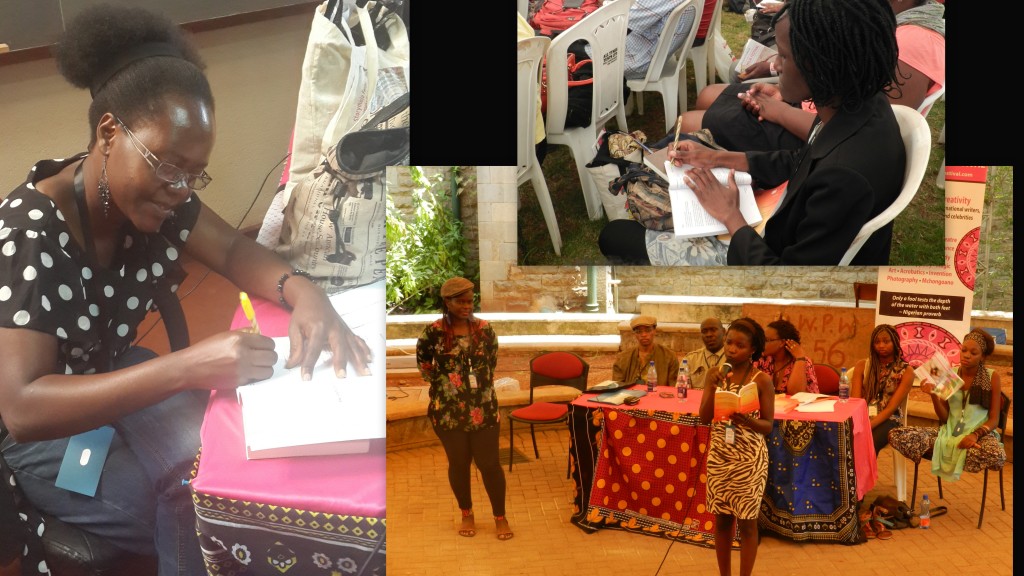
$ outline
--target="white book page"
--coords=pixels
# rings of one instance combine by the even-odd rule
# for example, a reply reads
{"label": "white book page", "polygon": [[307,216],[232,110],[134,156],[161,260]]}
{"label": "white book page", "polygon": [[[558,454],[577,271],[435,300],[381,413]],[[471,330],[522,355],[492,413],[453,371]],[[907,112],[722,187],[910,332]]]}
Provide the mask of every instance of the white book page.
{"label": "white book page", "polygon": [[752,65],[766,60],[776,55],[777,51],[775,48],[769,47],[752,39],[748,39],[738,62],[737,70],[742,72]]}
{"label": "white book page", "polygon": [[834,412],[837,400],[821,400],[819,401],[799,405],[794,409],[798,412],[808,412],[812,413],[825,412]]}
{"label": "white book page", "polygon": [[[668,176],[670,198],[675,236],[684,238],[719,235],[728,233],[726,226],[709,214],[700,203],[692,189],[685,183],[686,172],[693,167],[689,165],[677,166],[667,160],[664,167]],[[736,171],[735,178],[739,191],[739,207],[744,220],[751,226],[757,225],[763,220],[753,193],[752,179],[749,173]],[[712,173],[722,185],[727,185],[730,170],[726,168],[713,168]]]}
{"label": "white book page", "polygon": [[323,352],[315,367],[310,381],[302,381],[300,367],[285,370],[284,365],[290,350],[288,337],[274,338],[278,358],[272,377],[263,381],[239,387],[237,391],[238,400],[242,404],[243,424],[247,447],[250,452],[385,437],[386,424],[385,407],[385,363],[384,288],[382,283],[355,289],[332,297],[331,301],[353,332],[363,338],[373,353],[369,376],[358,376],[353,366],[348,365],[346,378],[338,379],[334,372],[330,354]]}

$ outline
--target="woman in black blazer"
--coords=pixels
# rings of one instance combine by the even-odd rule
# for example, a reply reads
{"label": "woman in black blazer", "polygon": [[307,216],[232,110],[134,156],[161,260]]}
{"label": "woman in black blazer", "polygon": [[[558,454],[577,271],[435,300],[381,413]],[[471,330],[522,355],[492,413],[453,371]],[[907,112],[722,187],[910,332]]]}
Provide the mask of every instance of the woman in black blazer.
{"label": "woman in black blazer", "polygon": [[[885,91],[897,85],[896,17],[886,0],[790,0],[775,17],[779,74],[779,90],[785,102],[813,101],[818,111],[806,145],[799,150],[767,152],[734,152],[713,150],[693,141],[681,141],[668,153],[676,165],[693,165],[686,177],[706,210],[727,227],[732,239],[727,247],[712,237],[706,250],[718,251],[717,261],[735,265],[836,265],[864,224],[890,206],[901,190],[906,159],[899,128]],[[710,173],[713,166],[749,172],[758,186],[769,188],[789,180],[785,197],[766,225],[763,238],[747,225],[738,208],[738,189],[731,173],[725,187]],[[870,237],[850,264],[859,265],[884,265],[888,263],[892,229],[891,222]]]}

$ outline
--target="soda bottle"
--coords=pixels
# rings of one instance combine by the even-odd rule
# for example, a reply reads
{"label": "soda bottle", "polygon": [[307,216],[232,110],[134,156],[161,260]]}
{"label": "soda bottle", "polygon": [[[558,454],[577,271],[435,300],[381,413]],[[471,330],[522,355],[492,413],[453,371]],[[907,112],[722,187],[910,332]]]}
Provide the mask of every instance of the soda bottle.
{"label": "soda bottle", "polygon": [[690,378],[687,359],[683,359],[680,365],[677,381],[677,397],[681,400],[687,397],[688,390],[690,387]]}
{"label": "soda bottle", "polygon": [[648,373],[647,371],[646,382],[647,392],[653,393],[657,384],[657,377],[654,360],[649,361]]}
{"label": "soda bottle", "polygon": [[930,502],[927,494],[924,494],[921,501],[920,510],[920,528],[925,529],[929,529],[930,525]]}
{"label": "soda bottle", "polygon": [[850,384],[847,375],[847,369],[844,367],[841,372],[838,388],[839,401],[843,403],[848,402],[850,391]]}

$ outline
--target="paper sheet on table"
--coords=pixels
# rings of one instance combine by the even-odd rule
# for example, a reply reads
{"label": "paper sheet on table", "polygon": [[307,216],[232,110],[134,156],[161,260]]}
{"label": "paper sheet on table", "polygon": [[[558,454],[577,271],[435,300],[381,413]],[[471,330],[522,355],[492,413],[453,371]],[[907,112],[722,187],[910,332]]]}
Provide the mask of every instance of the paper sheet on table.
{"label": "paper sheet on table", "polygon": [[283,369],[291,346],[288,337],[274,338],[278,359],[272,378],[240,387],[236,391],[241,405],[248,458],[356,453],[368,451],[370,439],[385,437],[385,369],[384,284],[380,283],[355,289],[331,297],[331,302],[353,332],[364,339],[373,354],[369,376],[357,376],[354,366],[348,365],[346,378],[338,379],[334,372],[330,354],[322,353],[315,367],[310,381],[302,381],[299,368]]}
{"label": "paper sheet on table", "polygon": [[792,395],[791,398],[796,399],[800,404],[811,402],[820,398],[826,398],[830,396],[826,394],[821,394],[806,392],[799,392]]}
{"label": "paper sheet on table", "polygon": [[794,409],[798,412],[808,412],[812,413],[823,412],[834,412],[837,400],[819,400],[806,404],[799,405]]}
{"label": "paper sheet on table", "polygon": [[[693,167],[689,165],[677,166],[666,160],[665,168],[668,179],[675,236],[684,238],[719,235],[727,233],[728,229],[704,209],[693,190],[687,185],[684,179],[686,172]],[[754,196],[750,173],[735,171],[735,178],[739,193],[739,209],[745,221],[752,226],[759,224],[763,219]],[[730,170],[726,168],[712,168],[712,173],[722,185],[728,185],[728,177]]]}

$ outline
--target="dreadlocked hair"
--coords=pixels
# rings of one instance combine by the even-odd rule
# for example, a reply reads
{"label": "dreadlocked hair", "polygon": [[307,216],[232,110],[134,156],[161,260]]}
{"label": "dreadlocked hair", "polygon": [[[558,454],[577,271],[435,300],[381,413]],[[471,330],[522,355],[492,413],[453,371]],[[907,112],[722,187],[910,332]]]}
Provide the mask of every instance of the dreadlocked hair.
{"label": "dreadlocked hair", "polygon": [[730,323],[728,330],[736,330],[747,335],[751,340],[753,352],[750,358],[751,362],[758,360],[761,356],[764,350],[766,343],[766,336],[764,331],[760,324],[751,318],[747,317],[742,317]]}
{"label": "dreadlocked hair", "polygon": [[[202,70],[205,66],[196,47],[180,27],[162,15],[135,7],[99,4],[85,9],[69,23],[54,51],[57,68],[67,81],[76,87],[96,89],[88,113],[91,137],[90,146],[95,143],[96,126],[104,113],[111,112],[132,126],[137,119],[151,118],[163,111],[168,96],[196,98],[213,106],[212,90]],[[115,72],[100,86],[93,86],[109,69],[110,65],[127,52],[149,43],[164,43],[174,47],[181,57],[157,56],[133,61]]]}
{"label": "dreadlocked hair", "polygon": [[870,338],[870,365],[863,375],[863,384],[864,396],[869,403],[878,396],[881,391],[880,374],[884,367],[874,347],[875,338],[882,333],[888,334],[893,344],[893,368],[899,367],[903,362],[903,356],[898,331],[892,326],[888,324],[880,324],[873,329]]}
{"label": "dreadlocked hair", "polygon": [[789,0],[776,15],[773,24],[788,13],[790,20],[790,43],[795,63],[805,80],[817,106],[837,107],[848,112],[858,110],[862,104],[881,91],[889,92],[900,85],[897,75],[898,48],[895,37],[896,21],[894,13],[886,0]]}

